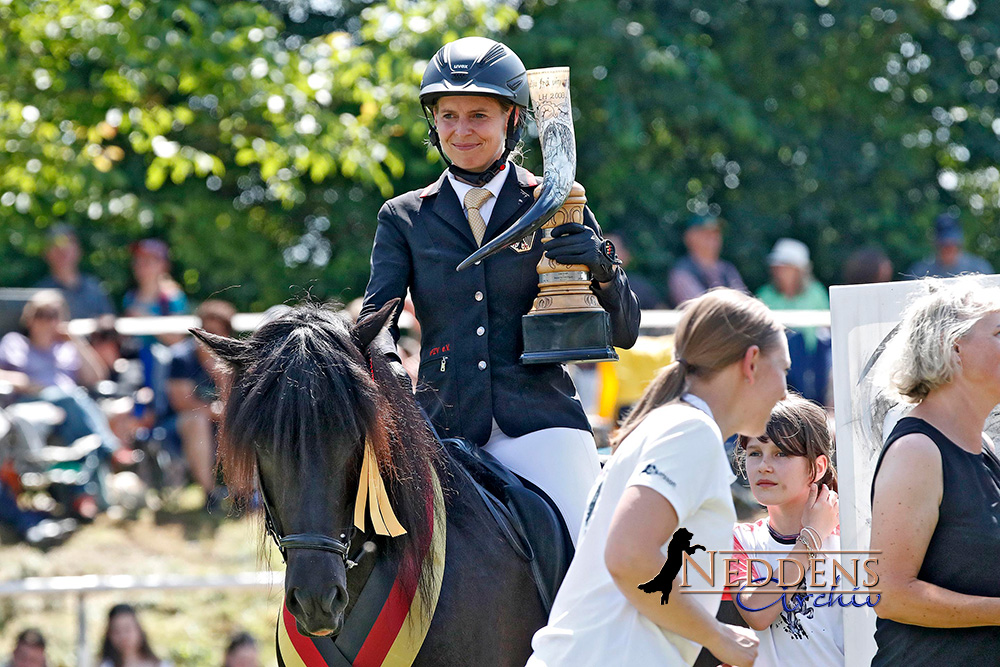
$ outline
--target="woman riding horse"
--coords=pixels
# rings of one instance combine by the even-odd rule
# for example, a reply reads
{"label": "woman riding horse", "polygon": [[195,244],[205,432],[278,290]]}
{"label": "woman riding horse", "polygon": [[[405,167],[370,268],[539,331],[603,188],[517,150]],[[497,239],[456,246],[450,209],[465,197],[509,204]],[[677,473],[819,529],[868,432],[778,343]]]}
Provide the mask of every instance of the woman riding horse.
{"label": "woman riding horse", "polygon": [[[519,358],[524,346],[520,321],[538,294],[537,266],[544,250],[538,233],[456,274],[455,266],[515,222],[532,204],[538,180],[509,159],[519,144],[529,98],[524,65],[509,47],[489,39],[471,36],[445,45],[427,65],[420,88],[420,101],[427,115],[430,139],[449,165],[439,179],[424,189],[403,194],[386,202],[379,213],[362,316],[374,313],[389,301],[411,293],[422,336],[417,399],[441,437],[465,438],[489,452],[516,473],[543,489],[559,508],[574,540],[584,513],[587,494],[600,469],[591,428],[570,376],[561,364],[521,365]],[[546,257],[563,263],[588,265],[593,277],[592,287],[601,306],[610,313],[613,344],[627,349],[637,340],[639,320],[639,304],[589,208],[584,211],[584,224],[571,223],[558,226],[544,248]],[[389,331],[379,339],[380,348],[396,360],[395,340],[399,334],[394,315]]]}
{"label": "woman riding horse", "polygon": [[377,666],[382,664],[522,666],[528,658],[531,635],[546,619],[528,562],[514,556],[477,494],[426,426],[412,395],[396,379],[388,358],[371,343],[398,304],[395,300],[354,326],[347,317],[313,305],[300,306],[263,325],[245,341],[194,331],[231,369],[233,375],[223,414],[219,457],[232,492],[248,499],[259,486],[268,529],[286,559],[285,606],[278,628],[279,665]]}

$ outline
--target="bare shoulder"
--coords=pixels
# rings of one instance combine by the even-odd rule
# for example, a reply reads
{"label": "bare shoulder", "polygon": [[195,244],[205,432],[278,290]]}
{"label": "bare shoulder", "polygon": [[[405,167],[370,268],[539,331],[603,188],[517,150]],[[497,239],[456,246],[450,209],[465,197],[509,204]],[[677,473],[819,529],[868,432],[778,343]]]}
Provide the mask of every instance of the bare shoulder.
{"label": "bare shoulder", "polygon": [[928,436],[918,433],[913,433],[904,436],[893,442],[886,453],[876,479],[875,494],[877,501],[880,491],[888,491],[894,496],[909,496],[940,499],[943,490],[942,463],[940,451]]}

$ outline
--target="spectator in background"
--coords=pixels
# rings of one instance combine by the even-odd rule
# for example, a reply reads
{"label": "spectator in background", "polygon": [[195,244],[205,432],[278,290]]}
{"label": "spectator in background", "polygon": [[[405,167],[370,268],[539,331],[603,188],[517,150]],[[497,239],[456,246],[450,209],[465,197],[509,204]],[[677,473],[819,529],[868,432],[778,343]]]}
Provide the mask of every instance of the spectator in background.
{"label": "spectator in background", "polygon": [[891,261],[882,249],[875,245],[868,245],[852,252],[844,264],[842,274],[842,284],[849,285],[891,282],[893,275],[893,266]]}
{"label": "spectator in background", "polygon": [[46,640],[40,631],[33,628],[23,630],[17,637],[11,659],[6,667],[46,667]]}
{"label": "spectator in background", "polygon": [[[224,375],[215,358],[205,346],[199,345],[195,339],[189,338],[171,347],[173,358],[170,366],[167,383],[167,393],[170,405],[176,416],[176,428],[192,477],[206,492],[206,509],[212,511],[225,495],[225,489],[216,489],[215,460],[216,449],[215,436],[216,425],[221,413],[219,391]],[[203,329],[217,335],[229,337],[233,335],[232,319],[236,312],[232,304],[219,300],[207,300],[196,310]]]}
{"label": "spectator in background", "polygon": [[[783,237],[777,241],[768,257],[772,281],[758,290],[757,297],[773,310],[829,310],[828,290],[812,276],[809,248],[800,241]],[[788,331],[789,347],[792,360],[792,367],[788,379],[789,384],[807,398],[828,405],[828,381],[831,363],[829,328],[804,327]]]}
{"label": "spectator in background", "polygon": [[[188,304],[186,296],[178,283],[170,277],[169,249],[164,241],[152,237],[135,242],[132,246],[132,268],[136,286],[126,293],[123,304],[125,315],[136,317],[167,316],[188,313]],[[158,415],[165,416],[169,411],[165,388],[167,369],[170,363],[170,353],[165,347],[184,340],[184,334],[162,334],[158,336],[142,336],[138,337],[139,349],[138,355],[144,370],[144,384],[154,391],[153,407]],[[158,346],[157,341],[164,345]]]}
{"label": "spectator in background", "polygon": [[[772,282],[764,286],[757,292],[757,296],[772,310],[829,310],[829,300],[826,287],[813,278],[811,271],[810,253],[808,247],[800,241],[788,238],[782,238],[777,241],[768,257]],[[803,335],[807,342],[807,348],[814,348],[816,339],[815,329],[803,330]]]}
{"label": "spectator in background", "polygon": [[680,259],[671,271],[668,280],[670,306],[676,307],[685,301],[697,297],[711,288],[722,286],[749,293],[737,269],[730,263],[720,259],[722,244],[721,223],[719,217],[708,215],[694,215],[687,221],[684,236],[684,243],[688,251],[687,255]]}
{"label": "spectator in background", "polygon": [[667,307],[665,301],[651,281],[631,270],[631,262],[632,256],[625,238],[620,233],[607,233],[604,239],[612,241],[615,247],[617,256],[622,263],[622,267],[628,271],[629,281],[632,291],[638,299],[641,309],[658,309]]}
{"label": "spectator in background", "polygon": [[114,312],[110,299],[97,278],[79,271],[79,265],[82,253],[78,237],[74,228],[66,224],[59,223],[52,226],[47,235],[47,244],[44,257],[51,273],[38,283],[36,287],[56,289],[60,290],[67,302],[70,318],[93,318]]}
{"label": "spectator in background", "polygon": [[[178,315],[188,312],[188,301],[180,285],[170,276],[169,249],[164,241],[152,238],[147,238],[134,243],[132,247],[132,268],[136,286],[126,293],[123,303],[125,314],[133,317]],[[180,341],[182,336],[173,335],[160,338],[168,344]]]}
{"label": "spectator in background", "polygon": [[20,398],[37,398],[54,404],[66,411],[66,418],[60,428],[60,434],[67,444],[87,435],[94,434],[101,436],[102,448],[108,455],[119,449],[120,443],[112,433],[106,419],[84,388],[93,386],[108,377],[108,368],[84,338],[68,333],[66,326],[68,308],[61,294],[55,290],[44,290],[35,294],[23,308],[22,323],[27,333],[11,332],[0,339],[0,369],[10,372],[4,374]]}
{"label": "spectator in background", "polygon": [[93,519],[101,505],[107,504],[100,468],[113,457],[120,464],[131,463],[131,453],[122,446],[101,409],[85,389],[107,378],[108,368],[84,338],[68,333],[66,326],[68,309],[62,295],[57,290],[42,290],[33,295],[23,309],[22,322],[27,335],[12,331],[0,339],[0,369],[5,371],[4,378],[11,383],[17,400],[23,402],[39,400],[55,405],[66,415],[56,432],[64,445],[71,445],[80,438],[96,434],[100,441],[98,461],[85,460],[81,462],[88,473],[81,476],[82,482],[67,489],[69,495],[60,501],[67,503],[75,514],[84,519]]}
{"label": "spectator in background", "polygon": [[55,519],[45,512],[22,509],[18,504],[14,491],[8,488],[4,481],[0,481],[0,525],[5,525],[15,532],[17,536],[30,546],[46,549],[61,543],[71,536],[78,526],[74,519]]}
{"label": "spectator in background", "polygon": [[260,662],[258,646],[256,641],[252,635],[246,632],[240,632],[232,637],[225,652],[223,667],[260,667]]}
{"label": "spectator in background", "polygon": [[128,604],[117,604],[111,608],[101,650],[99,667],[168,667],[171,663],[159,660],[150,647],[146,634],[139,622],[135,608]]}
{"label": "spectator in background", "polygon": [[963,252],[964,236],[959,220],[953,215],[946,213],[938,216],[935,221],[935,232],[936,254],[919,261],[910,267],[908,277],[914,278],[931,277],[949,277],[965,273],[993,274],[993,268],[984,258]]}

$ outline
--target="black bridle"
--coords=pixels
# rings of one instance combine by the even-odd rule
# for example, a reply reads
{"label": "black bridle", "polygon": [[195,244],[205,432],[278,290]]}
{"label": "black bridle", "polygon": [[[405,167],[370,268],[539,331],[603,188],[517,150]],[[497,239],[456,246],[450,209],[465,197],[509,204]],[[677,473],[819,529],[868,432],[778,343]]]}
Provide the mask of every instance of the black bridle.
{"label": "black bridle", "polygon": [[258,469],[257,480],[264,513],[265,529],[276,544],[283,560],[287,563],[287,551],[292,549],[315,550],[329,552],[340,555],[347,569],[351,569],[357,564],[355,560],[348,558],[352,539],[356,530],[354,526],[349,527],[340,533],[339,539],[316,533],[297,533],[283,536],[270,502],[259,471],[259,458],[257,464]]}

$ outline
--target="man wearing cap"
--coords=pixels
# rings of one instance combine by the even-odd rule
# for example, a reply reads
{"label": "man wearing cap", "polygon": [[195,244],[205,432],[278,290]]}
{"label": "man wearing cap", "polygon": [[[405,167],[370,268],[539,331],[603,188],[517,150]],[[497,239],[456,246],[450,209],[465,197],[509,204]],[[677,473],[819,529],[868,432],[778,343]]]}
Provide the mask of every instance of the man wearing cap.
{"label": "man wearing cap", "polygon": [[953,215],[946,213],[938,216],[935,222],[936,255],[917,261],[909,270],[908,277],[914,278],[930,277],[949,277],[965,273],[993,274],[993,268],[984,258],[963,252],[964,235],[959,220]]}
{"label": "man wearing cap", "polygon": [[51,274],[39,282],[35,287],[61,290],[68,306],[71,318],[94,318],[114,312],[110,299],[97,278],[79,271],[79,264],[81,257],[81,249],[75,229],[67,224],[60,223],[52,226],[47,235],[47,244],[44,257]]}
{"label": "man wearing cap", "polygon": [[[772,281],[758,290],[757,297],[772,310],[829,310],[829,301],[827,288],[812,276],[809,249],[803,242],[789,238],[781,238],[776,242],[768,258]],[[830,361],[829,328],[805,327],[788,331],[789,348],[793,364],[788,377],[789,384],[807,398],[826,404]]]}
{"label": "man wearing cap", "polygon": [[749,292],[736,268],[730,263],[720,259],[722,244],[722,235],[719,217],[707,215],[693,215],[687,222],[683,240],[688,251],[687,255],[680,259],[669,274],[668,283],[670,302],[673,307],[678,307],[683,302],[696,297],[714,287],[727,287],[744,292]]}

